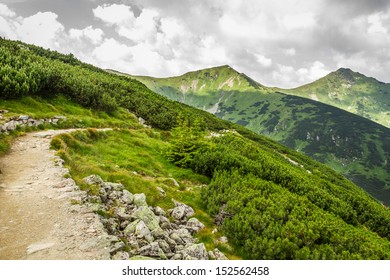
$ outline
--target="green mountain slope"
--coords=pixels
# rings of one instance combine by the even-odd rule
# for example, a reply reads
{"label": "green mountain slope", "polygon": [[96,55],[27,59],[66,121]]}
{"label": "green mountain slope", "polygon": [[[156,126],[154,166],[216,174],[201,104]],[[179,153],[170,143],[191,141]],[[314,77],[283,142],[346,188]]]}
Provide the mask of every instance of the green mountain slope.
{"label": "green mountain slope", "polygon": [[[137,81],[111,74],[67,56],[18,42],[0,40],[0,106],[8,111],[6,116],[18,115],[25,111],[40,118],[56,110],[71,120],[69,126],[114,126],[118,129],[101,133],[91,129],[57,137],[51,143],[64,160],[72,176],[83,189],[94,195],[99,193],[99,186],[87,186],[81,182],[84,176],[98,173],[104,180],[122,183],[127,190],[135,193],[146,192],[149,205],[159,206],[167,210],[173,206],[172,198],[185,202],[196,210],[197,216],[208,227],[197,234],[199,240],[205,243],[209,250],[216,246],[230,256],[251,259],[390,259],[390,211],[361,189],[331,169],[297,152],[239,126],[217,118],[211,114],[165,98],[151,91]],[[124,247],[132,257],[132,235],[123,237]],[[133,114],[146,120],[152,127],[145,127],[137,123]],[[217,242],[222,233],[228,237],[231,247]],[[97,210],[106,220],[113,213]],[[172,182],[171,175],[179,181],[179,187]],[[211,232],[214,227],[219,227],[216,235]],[[155,235],[158,240],[167,237]],[[4,135],[0,133],[0,141],[4,140]],[[166,196],[162,195],[160,188],[164,189]],[[241,94],[254,94],[250,91]]]}
{"label": "green mountain slope", "polygon": [[283,92],[303,97],[322,102],[361,116],[369,119],[390,128],[390,84],[387,84],[348,69],[342,68],[312,83],[293,89],[283,90]]}
{"label": "green mountain slope", "polygon": [[144,83],[150,88],[164,96],[212,113],[221,118],[244,126],[255,132],[269,137],[326,164],[346,176],[377,198],[389,205],[390,199],[390,130],[376,123],[334,107],[304,98],[281,93],[278,89],[265,87],[227,66],[223,66],[189,73],[178,77],[162,79],[147,77],[133,77]]}

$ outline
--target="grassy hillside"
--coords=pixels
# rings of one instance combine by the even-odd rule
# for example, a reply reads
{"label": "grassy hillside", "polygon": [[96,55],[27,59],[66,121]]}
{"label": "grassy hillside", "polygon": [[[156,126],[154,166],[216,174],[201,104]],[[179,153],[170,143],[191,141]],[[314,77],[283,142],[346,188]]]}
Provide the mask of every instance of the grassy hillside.
{"label": "grassy hillside", "polygon": [[[390,130],[369,120],[325,104],[299,97],[284,94],[273,88],[267,88],[257,83],[227,66],[223,66],[189,73],[178,77],[159,79],[148,77],[135,77],[144,83],[153,90],[171,99],[185,103],[210,112],[221,118],[244,126],[255,132],[269,137],[289,147],[306,154],[324,163],[343,174],[378,199],[390,205]],[[192,88],[193,83],[198,86]]]}
{"label": "grassy hillside", "polygon": [[[104,180],[123,183],[125,188],[135,193],[145,192],[151,205],[158,205],[166,209],[172,207],[172,198],[179,199],[196,209],[197,217],[206,224],[207,228],[199,233],[198,238],[210,249],[216,246],[233,258],[258,259],[390,259],[390,211],[361,189],[331,169],[305,156],[244,128],[219,119],[208,113],[162,97],[149,90],[139,82],[105,72],[67,56],[18,42],[2,40],[0,46],[3,56],[1,63],[0,100],[10,115],[24,113],[39,116],[56,112],[69,118],[68,126],[116,126],[115,131],[99,132],[92,129],[58,137],[52,141],[52,145],[64,160],[74,179],[86,190],[94,194],[97,190],[84,185],[81,178],[91,174],[99,174]],[[153,128],[145,128],[137,123],[133,114],[146,120]],[[230,245],[222,245],[215,240],[225,234],[230,241]],[[160,196],[157,186],[166,190],[167,197]],[[215,226],[219,229],[217,234],[210,233]],[[180,183],[175,187],[172,176]]]}
{"label": "grassy hillside", "polygon": [[303,97],[322,102],[361,116],[390,128],[390,84],[387,84],[348,69],[340,68],[340,69],[312,83],[293,89],[283,90],[283,92]]}

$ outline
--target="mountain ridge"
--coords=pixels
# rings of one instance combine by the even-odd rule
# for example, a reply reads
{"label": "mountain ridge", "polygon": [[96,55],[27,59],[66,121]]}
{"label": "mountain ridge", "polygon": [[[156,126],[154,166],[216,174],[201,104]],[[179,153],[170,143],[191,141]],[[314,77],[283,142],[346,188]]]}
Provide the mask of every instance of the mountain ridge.
{"label": "mountain ridge", "polygon": [[296,88],[281,90],[285,93],[307,98],[337,107],[344,110],[364,117],[390,128],[390,84],[379,81],[374,78],[366,76],[358,72],[355,72],[348,68],[341,68],[336,71],[330,73],[324,77],[313,82]]}
{"label": "mountain ridge", "polygon": [[[357,184],[388,204],[390,203],[390,164],[390,148],[387,143],[390,139],[390,130],[383,126],[366,118],[328,104],[320,102],[314,98],[309,98],[289,94],[282,89],[265,87],[228,66],[194,71],[178,77],[155,79],[146,76],[139,80],[154,91],[170,99],[184,103],[209,112],[221,118],[244,126],[257,133],[267,136],[289,147],[302,152],[324,163],[342,173]],[[329,77],[344,75],[351,80],[356,75],[351,69],[340,68],[337,72]],[[197,87],[190,87],[195,80],[207,85],[201,90]],[[204,73],[213,73],[208,78],[213,77],[211,81],[205,80]],[[241,85],[238,81],[237,76],[241,77]]]}

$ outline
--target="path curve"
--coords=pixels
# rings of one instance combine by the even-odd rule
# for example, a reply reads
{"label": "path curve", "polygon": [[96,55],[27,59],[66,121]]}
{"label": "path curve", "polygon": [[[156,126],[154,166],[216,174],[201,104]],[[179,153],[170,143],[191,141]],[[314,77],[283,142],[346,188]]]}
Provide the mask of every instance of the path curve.
{"label": "path curve", "polygon": [[50,149],[50,140],[55,135],[74,131],[74,129],[45,131],[29,133],[25,136],[17,138],[14,142],[9,153],[0,159],[0,259],[55,259],[59,260],[74,259],[110,259],[109,248],[110,240],[101,223],[98,216],[82,205],[74,202],[80,200],[82,193],[71,178],[63,178],[69,171],[62,167],[62,160],[54,155],[54,151]]}

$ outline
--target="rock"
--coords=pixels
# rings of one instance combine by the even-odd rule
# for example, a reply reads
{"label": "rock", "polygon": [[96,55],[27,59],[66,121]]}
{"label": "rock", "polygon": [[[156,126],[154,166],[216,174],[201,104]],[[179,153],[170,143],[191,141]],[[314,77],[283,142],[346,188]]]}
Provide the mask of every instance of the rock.
{"label": "rock", "polygon": [[172,229],[171,223],[170,223],[169,219],[163,216],[159,216],[159,224],[162,229],[167,230]]}
{"label": "rock", "polygon": [[136,218],[141,220],[145,222],[146,225],[150,230],[151,231],[158,229],[160,229],[159,222],[157,218],[153,212],[146,206],[141,206],[134,212],[133,216]]}
{"label": "rock", "polygon": [[123,230],[121,231],[125,230],[125,229],[130,223],[130,221],[128,220],[126,220],[120,223],[120,230]]}
{"label": "rock", "polygon": [[170,246],[167,242],[168,241],[163,240],[159,240],[157,241],[159,246],[165,254],[170,253],[172,252]]}
{"label": "rock", "polygon": [[122,192],[120,191],[112,190],[108,192],[108,197],[111,201],[115,202],[119,199],[121,198],[122,194]]}
{"label": "rock", "polygon": [[129,214],[127,212],[126,208],[122,207],[116,207],[114,213],[115,211],[115,215],[121,220],[130,220],[132,216]]}
{"label": "rock", "polygon": [[[184,228],[180,228],[176,230],[175,230],[171,233],[176,234],[177,234],[182,241],[186,244],[193,243],[194,241],[194,239],[188,230]],[[176,241],[175,239],[171,237],[173,239]]]}
{"label": "rock", "polygon": [[111,245],[109,250],[110,254],[114,254],[121,250],[125,248],[125,246],[126,246],[124,242],[120,241],[118,242],[117,242],[112,245]]}
{"label": "rock", "polygon": [[226,236],[223,236],[219,238],[218,241],[222,243],[228,243],[228,240]]}
{"label": "rock", "polygon": [[114,218],[111,218],[107,219],[102,219],[102,221],[107,230],[110,234],[116,234],[118,231],[119,226],[117,222]]}
{"label": "rock", "polygon": [[173,201],[175,205],[175,208],[170,211],[171,216],[175,219],[178,220],[180,220],[185,219],[194,215],[194,211],[193,208],[183,203],[178,202],[174,200]]}
{"label": "rock", "polygon": [[52,119],[56,120],[54,119],[65,121],[67,120],[67,117],[63,116],[53,116],[55,117]]}
{"label": "rock", "polygon": [[187,222],[186,226],[192,231],[197,232],[201,229],[205,228],[205,225],[198,220],[199,219],[192,217],[194,218],[190,218]]}
{"label": "rock", "polygon": [[145,256],[156,257],[162,259],[167,259],[167,258],[162,250],[159,246],[158,242],[152,242],[152,243],[143,247],[139,249],[139,254]]}
{"label": "rock", "polygon": [[224,219],[233,217],[232,216],[232,214],[228,212],[227,211],[226,209],[227,207],[225,203],[220,209],[219,213],[216,215],[215,220],[215,224],[219,226],[223,224]]}
{"label": "rock", "polygon": [[160,228],[158,228],[156,229],[151,232],[152,236],[156,239],[163,239],[168,235],[165,231]]}
{"label": "rock", "polygon": [[157,188],[159,191],[161,196],[164,197],[166,196],[166,194],[165,190],[160,187],[157,187]]}
{"label": "rock", "polygon": [[216,258],[216,257],[213,251],[208,251],[208,255],[209,259],[215,260]]}
{"label": "rock", "polygon": [[97,175],[90,175],[90,176],[83,178],[83,181],[89,185],[95,185],[102,186],[104,183],[101,177]]}
{"label": "rock", "polygon": [[208,254],[206,250],[205,245],[202,243],[198,244],[194,244],[186,248],[182,251],[183,259],[186,260],[208,260]]}
{"label": "rock", "polygon": [[123,194],[121,198],[122,202],[125,204],[129,204],[129,205],[133,203],[134,199],[133,193],[132,195],[128,190],[125,190],[125,188],[122,192]]}
{"label": "rock", "polygon": [[166,217],[166,212],[160,207],[158,206],[154,208],[154,212],[157,216],[161,216]]}
{"label": "rock", "polygon": [[23,121],[25,120],[25,121],[29,120],[30,117],[27,115],[23,115],[19,116],[20,117],[16,120]]}
{"label": "rock", "polygon": [[105,182],[101,185],[107,190],[107,189],[109,190],[118,191],[122,191],[124,188],[123,184],[119,183]]}
{"label": "rock", "polygon": [[185,246],[183,245],[179,245],[175,246],[175,247],[174,251],[179,252],[183,250],[184,250]]}
{"label": "rock", "polygon": [[140,207],[143,206],[147,206],[146,197],[144,193],[140,193],[142,194],[134,194],[134,198],[133,202],[136,206]]}
{"label": "rock", "polygon": [[138,120],[141,125],[145,125],[146,123],[146,121],[141,117],[139,117]]}
{"label": "rock", "polygon": [[138,252],[138,250],[140,247],[138,242],[135,236],[132,236],[126,240],[128,240],[128,245],[129,247],[137,252]]}
{"label": "rock", "polygon": [[178,253],[174,255],[171,259],[172,260],[182,260],[183,259],[182,254],[181,254]]}
{"label": "rock", "polygon": [[180,187],[179,183],[173,178],[169,178],[173,183],[175,187]]}
{"label": "rock", "polygon": [[127,226],[123,232],[125,235],[129,235],[135,232],[135,231],[137,224],[141,221],[138,219],[134,221]]}
{"label": "rock", "polygon": [[7,125],[6,128],[7,131],[11,131],[16,129],[16,123],[15,121],[11,121],[6,124]]}
{"label": "rock", "polygon": [[181,219],[185,218],[185,208],[183,207],[174,207],[176,208],[172,209],[170,213],[172,217],[176,220],[183,220]]}
{"label": "rock", "polygon": [[129,253],[121,251],[119,252],[118,252],[114,255],[113,255],[111,259],[114,260],[128,260],[130,258]]}
{"label": "rock", "polygon": [[88,207],[91,211],[96,213],[97,212],[104,210],[104,206],[102,204],[98,203],[92,203],[88,204]]}
{"label": "rock", "polygon": [[172,251],[174,250],[177,245],[177,243],[172,239],[168,237],[166,237],[165,240],[169,246]]}
{"label": "rock", "polygon": [[213,254],[214,252],[214,257],[215,255],[214,259],[219,260],[230,260],[217,248],[215,248]]}
{"label": "rock", "polygon": [[134,256],[129,259],[130,260],[155,260],[154,258],[146,257],[147,256],[142,256],[136,255],[138,256]]}
{"label": "rock", "polygon": [[154,241],[153,235],[152,237],[150,230],[149,229],[144,222],[144,221],[141,220],[136,226],[135,230],[135,234],[137,238],[142,239],[142,238],[146,240],[149,244],[150,243]]}
{"label": "rock", "polygon": [[170,239],[172,239],[176,244],[181,245],[185,244],[185,242],[183,240],[177,233],[174,232],[170,234]]}

